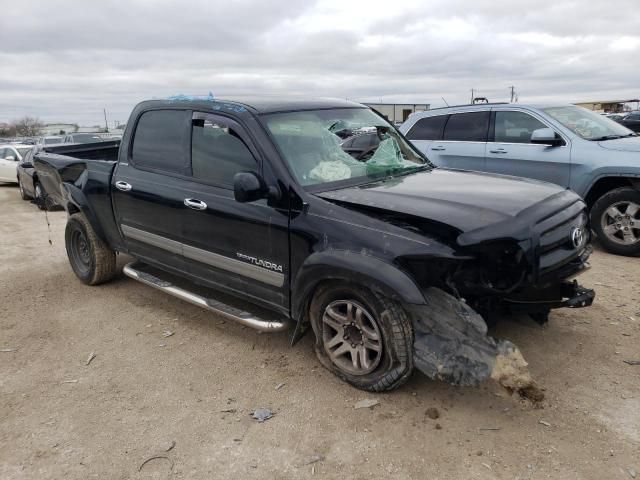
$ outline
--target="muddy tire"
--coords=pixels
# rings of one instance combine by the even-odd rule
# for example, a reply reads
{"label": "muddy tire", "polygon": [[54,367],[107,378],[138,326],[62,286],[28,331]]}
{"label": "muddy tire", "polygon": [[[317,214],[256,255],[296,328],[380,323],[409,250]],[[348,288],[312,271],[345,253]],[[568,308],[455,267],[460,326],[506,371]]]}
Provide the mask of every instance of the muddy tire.
{"label": "muddy tire", "polygon": [[355,285],[343,285],[325,284],[320,286],[316,292],[310,306],[310,320],[316,337],[315,351],[322,365],[343,380],[360,389],[375,392],[392,390],[403,384],[413,372],[413,330],[411,320],[401,306],[380,294]]}
{"label": "muddy tire", "polygon": [[608,251],[617,255],[634,256],[640,255],[640,191],[630,187],[625,187],[612,190],[601,197],[595,202],[590,212],[591,226],[603,247]]}
{"label": "muddy tire", "polygon": [[72,268],[77,277],[84,283],[88,285],[97,285],[109,281],[116,274],[116,253],[98,238],[83,214],[77,213],[69,217],[65,232],[65,241],[68,258]]}

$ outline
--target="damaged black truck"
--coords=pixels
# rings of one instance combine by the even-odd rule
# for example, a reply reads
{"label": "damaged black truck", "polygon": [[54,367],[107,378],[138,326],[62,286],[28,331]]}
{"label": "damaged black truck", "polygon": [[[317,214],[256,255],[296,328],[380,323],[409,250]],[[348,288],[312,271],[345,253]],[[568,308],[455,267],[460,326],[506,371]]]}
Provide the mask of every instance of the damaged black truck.
{"label": "damaged black truck", "polygon": [[[487,336],[487,320],[496,312],[525,312],[542,323],[553,308],[590,306],[595,292],[579,286],[573,278],[586,269],[591,251],[585,204],[575,193],[547,183],[511,177],[436,168],[380,115],[363,105],[339,100],[304,100],[278,97],[229,99],[181,97],[139,103],[130,116],[121,144],[75,155],[37,154],[34,164],[48,194],[67,210],[66,247],[71,267],[80,280],[92,286],[110,280],[116,273],[116,253],[125,253],[136,259],[124,267],[125,275],[261,331],[281,331],[292,326],[294,340],[307,330],[315,332],[315,352],[324,366],[356,387],[372,391],[391,390],[402,384],[416,367],[429,376],[460,385],[475,385],[490,376],[511,389],[525,392],[530,386],[521,354],[512,343]],[[353,158],[340,147],[344,138],[361,134],[377,138],[366,157]]]}

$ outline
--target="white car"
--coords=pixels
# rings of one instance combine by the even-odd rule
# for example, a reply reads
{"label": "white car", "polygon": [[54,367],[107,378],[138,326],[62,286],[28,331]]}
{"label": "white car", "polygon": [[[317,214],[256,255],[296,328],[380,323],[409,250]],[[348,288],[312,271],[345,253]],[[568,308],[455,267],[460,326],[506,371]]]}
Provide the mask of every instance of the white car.
{"label": "white car", "polygon": [[17,166],[27,152],[33,147],[32,145],[12,144],[0,145],[0,182],[6,182],[17,183]]}

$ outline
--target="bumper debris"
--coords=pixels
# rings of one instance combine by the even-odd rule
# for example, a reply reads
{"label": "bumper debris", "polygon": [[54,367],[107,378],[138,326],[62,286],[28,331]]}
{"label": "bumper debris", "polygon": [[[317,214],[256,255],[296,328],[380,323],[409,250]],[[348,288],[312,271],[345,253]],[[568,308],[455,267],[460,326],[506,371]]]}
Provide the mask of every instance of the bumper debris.
{"label": "bumper debris", "polygon": [[531,377],[527,369],[527,364],[518,348],[509,341],[497,340],[487,335],[487,326],[482,317],[464,302],[437,288],[428,288],[425,293],[428,305],[416,308],[413,313],[415,338],[414,343],[414,360],[416,367],[432,379],[438,379],[458,386],[475,386],[490,378],[496,381],[510,392],[516,392],[521,396],[536,403],[542,401],[544,395]]}

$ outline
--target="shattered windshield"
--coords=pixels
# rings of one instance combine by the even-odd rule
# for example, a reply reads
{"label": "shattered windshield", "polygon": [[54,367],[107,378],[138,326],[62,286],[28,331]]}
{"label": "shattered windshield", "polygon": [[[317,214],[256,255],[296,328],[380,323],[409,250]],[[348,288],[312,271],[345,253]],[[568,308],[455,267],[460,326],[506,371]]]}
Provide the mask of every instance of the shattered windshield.
{"label": "shattered windshield", "polygon": [[267,126],[282,154],[300,183],[305,186],[309,186],[353,179],[366,180],[395,175],[401,175],[429,167],[432,165],[404,139],[397,132],[391,125],[370,110],[363,109],[340,109],[309,111],[275,114],[265,116]]}

